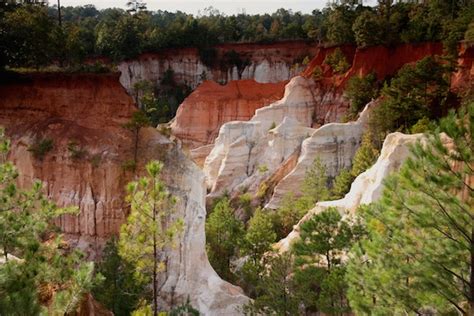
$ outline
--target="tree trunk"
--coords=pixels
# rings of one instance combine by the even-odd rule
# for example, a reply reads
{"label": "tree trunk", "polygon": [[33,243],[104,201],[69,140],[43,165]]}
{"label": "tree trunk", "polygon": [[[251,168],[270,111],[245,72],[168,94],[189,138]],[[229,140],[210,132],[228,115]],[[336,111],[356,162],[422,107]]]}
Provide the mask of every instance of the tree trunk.
{"label": "tree trunk", "polygon": [[3,249],[5,261],[5,263],[8,262],[8,255],[7,250],[5,244],[3,248]]}
{"label": "tree trunk", "polygon": [[153,285],[153,316],[157,316],[158,314],[157,290],[157,273],[158,269],[157,254],[158,256],[157,249],[157,238],[156,233],[157,218],[155,201],[154,200],[156,196],[155,191],[156,184],[155,183],[155,179],[153,179],[153,184],[152,182],[153,188],[153,222],[154,226],[153,233]]}
{"label": "tree trunk", "polygon": [[58,23],[60,27],[62,26],[62,22],[61,9],[60,0],[57,1],[58,5]]}
{"label": "tree trunk", "polygon": [[470,260],[470,278],[469,283],[470,289],[469,287],[470,292],[469,299],[469,310],[468,315],[470,316],[474,316],[474,227],[471,232],[471,239]]}

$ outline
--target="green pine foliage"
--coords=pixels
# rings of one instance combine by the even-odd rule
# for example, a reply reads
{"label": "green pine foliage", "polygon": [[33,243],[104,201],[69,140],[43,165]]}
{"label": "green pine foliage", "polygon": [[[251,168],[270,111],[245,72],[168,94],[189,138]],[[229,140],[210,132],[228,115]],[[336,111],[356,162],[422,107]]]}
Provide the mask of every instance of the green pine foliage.
{"label": "green pine foliage", "polygon": [[301,189],[302,193],[300,197],[296,197],[291,193],[286,194],[283,199],[280,206],[273,215],[273,222],[278,239],[286,237],[292,230],[294,225],[304,216],[308,210],[315,206],[318,201],[324,201],[330,199],[331,193],[328,187],[328,180],[326,168],[319,157],[316,157],[312,164],[307,168]]}
{"label": "green pine foliage", "polygon": [[322,201],[327,200],[329,196],[328,183],[327,171],[325,166],[319,157],[316,157],[312,164],[306,171],[304,180],[302,186],[303,199],[308,200],[308,203],[312,206],[318,201]]}
{"label": "green pine foliage", "polygon": [[272,218],[274,228],[277,235],[277,239],[283,238],[289,234],[292,230],[294,225],[300,220],[311,206],[310,204],[306,202],[306,199],[299,198],[295,198],[292,193],[287,193],[283,198],[278,209],[273,213]]}
{"label": "green pine foliage", "polygon": [[354,179],[360,174],[372,166],[375,162],[379,154],[379,152],[373,143],[373,137],[370,130],[365,132],[363,136],[361,145],[355,154],[353,159],[353,163],[350,174]]}
{"label": "green pine foliage", "polygon": [[328,45],[356,44],[362,47],[381,44],[391,46],[402,43],[435,42],[442,41],[450,54],[456,56],[458,43],[465,38],[469,40],[469,26],[474,16],[472,2],[464,0],[432,0],[428,1],[380,1],[376,7],[354,1],[339,1],[321,10],[317,9],[310,14],[281,9],[271,14],[252,15],[248,14],[226,15],[213,8],[206,9],[203,15],[195,16],[181,12],[153,11],[141,10],[133,13],[119,8],[98,10],[92,5],[73,7],[62,7],[62,28],[56,21],[58,13],[56,8],[36,5],[31,1],[0,1],[0,66],[21,67],[41,67],[58,60],[66,67],[73,67],[87,58],[95,56],[105,56],[117,62],[126,59],[135,58],[138,54],[173,47],[197,47],[203,64],[218,67],[226,63],[236,65],[240,73],[248,60],[242,55],[220,56],[216,52],[214,46],[221,43],[250,42],[269,42],[292,39],[309,39]]}
{"label": "green pine foliage", "polygon": [[398,130],[407,131],[422,118],[435,119],[441,117],[446,111],[445,105],[449,92],[448,76],[449,76],[448,68],[432,57],[427,57],[417,62],[415,65],[410,64],[403,67],[392,80],[389,85],[385,85],[382,90],[382,94],[383,100],[379,106],[374,108],[369,124],[373,135],[379,139],[383,139],[387,133]]}
{"label": "green pine foliage", "polygon": [[292,245],[292,252],[295,257],[295,275],[301,300],[307,312],[322,312],[332,315],[340,315],[350,311],[346,295],[347,284],[345,280],[345,265],[341,259],[344,254],[363,233],[363,229],[358,223],[354,223],[342,218],[337,209],[329,208],[317,214],[300,225],[300,238]]}
{"label": "green pine foliage", "polygon": [[94,264],[85,262],[80,253],[62,249],[63,240],[60,235],[54,236],[55,228],[52,221],[63,214],[77,214],[77,208],[59,208],[43,194],[41,182],[34,182],[29,190],[19,189],[16,184],[18,173],[13,164],[6,160],[10,145],[9,140],[5,138],[4,130],[0,129],[0,248],[1,255],[0,264],[0,310],[3,315],[36,315],[43,313],[51,315],[73,313],[97,279],[93,277]]}
{"label": "green pine foliage", "polygon": [[335,179],[331,191],[331,198],[335,200],[343,198],[348,191],[349,193],[350,187],[351,185],[354,179],[354,178],[351,173],[348,169],[342,169]]}
{"label": "green pine foliage", "polygon": [[136,168],[138,156],[138,150],[140,133],[141,129],[145,127],[150,126],[151,123],[145,112],[142,110],[138,110],[133,113],[131,118],[128,122],[123,125],[124,128],[129,130],[133,133],[134,137],[133,147],[133,161],[134,163],[133,168],[133,172]]}
{"label": "green pine foliage", "polygon": [[243,308],[246,315],[254,315],[258,314],[267,315],[298,315],[298,299],[296,293],[296,283],[292,275],[293,267],[293,257],[288,253],[279,255],[275,255],[270,258],[265,270],[257,287],[259,296]]}
{"label": "green pine foliage", "polygon": [[34,142],[29,146],[28,151],[30,151],[36,159],[43,160],[47,153],[51,151],[54,147],[54,143],[52,139],[48,138],[36,138]]}
{"label": "green pine foliage", "polygon": [[102,260],[98,262],[96,272],[103,276],[104,280],[92,289],[92,293],[95,299],[105,306],[109,310],[118,316],[123,316],[130,315],[138,306],[141,299],[150,300],[151,296],[147,296],[146,283],[135,277],[135,268],[131,263],[124,260],[119,254],[117,238],[114,237],[108,241],[103,251],[103,256]]}
{"label": "green pine foliage", "polygon": [[[470,183],[473,176],[472,167],[474,162],[472,136],[474,128],[474,103],[456,113],[451,112],[448,117],[441,120],[439,128],[431,134],[426,145],[418,144],[412,148],[412,158],[408,159],[398,174],[394,174],[387,179],[381,201],[360,210],[367,226],[368,236],[355,246],[351,254],[351,261],[348,268],[349,298],[354,312],[358,314],[422,314],[433,310],[442,315],[460,314],[469,315],[474,311],[473,282],[474,261],[472,237],[474,233],[473,214],[473,191]],[[451,140],[449,147],[446,146],[439,132],[444,132]]]}
{"label": "green pine foliage", "polygon": [[272,219],[269,213],[259,208],[258,208],[251,219],[249,220],[248,225],[243,241],[242,253],[249,256],[252,261],[257,262],[261,258],[263,254],[271,249],[271,245],[276,241],[276,233],[274,232]]}
{"label": "green pine foliage", "polygon": [[160,161],[151,161],[146,166],[147,175],[136,181],[130,182],[127,186],[127,200],[130,204],[131,210],[126,223],[121,227],[119,243],[119,255],[134,267],[136,276],[140,282],[151,283],[153,304],[152,310],[154,315],[159,311],[157,299],[158,291],[158,273],[163,271],[166,267],[165,261],[159,255],[163,252],[165,247],[172,247],[176,237],[182,232],[184,224],[181,218],[176,219],[172,218],[176,202],[176,198],[169,193],[160,176],[163,165]]}
{"label": "green pine foliage", "polygon": [[363,109],[369,102],[377,97],[379,92],[376,75],[373,72],[364,77],[354,76],[350,78],[347,84],[345,91],[345,95],[350,102],[350,106],[348,116],[349,119],[355,119],[359,112],[361,112]]}
{"label": "green pine foliage", "polygon": [[271,214],[259,208],[258,208],[248,223],[248,227],[243,238],[241,253],[244,256],[248,256],[243,266],[239,272],[240,282],[246,293],[252,297],[256,297],[258,293],[257,292],[256,285],[260,283],[262,274],[266,264],[266,260],[265,253],[271,250],[272,245],[276,240],[277,236],[273,226],[273,223]]}
{"label": "green pine foliage", "polygon": [[376,12],[369,10],[365,10],[357,17],[352,25],[352,29],[354,33],[355,39],[357,46],[362,48],[370,46],[379,45],[384,43],[383,25],[383,21],[380,16],[376,14]]}
{"label": "green pine foliage", "polygon": [[323,63],[329,65],[334,73],[338,74],[342,74],[346,72],[350,67],[350,65],[340,48],[336,48],[332,53],[327,55]]}
{"label": "green pine foliage", "polygon": [[244,232],[244,227],[241,221],[235,217],[234,210],[231,206],[229,199],[225,197],[218,202],[213,209],[206,222],[206,235],[207,251],[210,263],[219,275],[223,278],[229,281],[233,281],[235,277],[230,268],[231,259],[237,255],[239,245],[241,245]]}

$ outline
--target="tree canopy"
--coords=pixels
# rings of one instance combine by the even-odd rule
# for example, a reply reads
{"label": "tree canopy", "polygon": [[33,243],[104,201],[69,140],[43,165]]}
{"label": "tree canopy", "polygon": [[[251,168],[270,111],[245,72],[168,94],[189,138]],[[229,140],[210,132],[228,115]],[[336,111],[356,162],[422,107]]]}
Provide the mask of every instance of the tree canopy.
{"label": "tree canopy", "polygon": [[[369,235],[353,248],[349,269],[349,296],[353,310],[361,314],[374,313],[378,315],[390,313],[422,313],[435,310],[442,314],[471,314],[474,309],[474,269],[473,236],[474,232],[473,217],[473,189],[471,184],[473,175],[473,152],[472,133],[474,129],[474,103],[456,113],[452,112],[445,118],[441,120],[439,128],[429,136],[426,144],[419,143],[412,148],[412,157],[408,159],[399,172],[386,179],[383,195],[380,201],[365,208],[361,212]],[[444,132],[448,139],[439,133]]]}

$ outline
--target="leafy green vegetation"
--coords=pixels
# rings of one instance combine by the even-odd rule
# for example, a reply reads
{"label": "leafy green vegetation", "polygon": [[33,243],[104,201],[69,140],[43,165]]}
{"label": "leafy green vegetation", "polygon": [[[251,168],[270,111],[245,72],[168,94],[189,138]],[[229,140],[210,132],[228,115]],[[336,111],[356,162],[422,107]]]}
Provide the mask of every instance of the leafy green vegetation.
{"label": "leafy green vegetation", "polygon": [[0,133],[0,239],[1,258],[0,265],[0,310],[6,315],[70,314],[74,313],[86,294],[99,278],[93,277],[94,265],[90,262],[86,262],[79,252],[65,249],[61,235],[56,235],[53,220],[64,214],[77,214],[77,208],[59,208],[43,194],[41,182],[34,182],[29,190],[24,190],[17,187],[18,173],[14,165],[6,160],[10,145],[9,141],[1,128]]}
{"label": "leafy green vegetation", "polygon": [[244,228],[242,222],[235,217],[234,210],[231,206],[228,198],[224,198],[217,202],[209,216],[206,223],[206,233],[207,251],[209,260],[216,271],[221,277],[227,280],[235,280],[235,277],[230,270],[230,265],[231,259],[237,255],[239,245],[241,244],[244,232]]}
{"label": "leafy green vegetation", "polygon": [[141,129],[150,125],[150,121],[146,114],[143,110],[138,110],[133,113],[131,118],[128,122],[123,125],[123,127],[129,130],[133,133],[134,137],[133,148],[133,163],[135,164],[127,163],[125,165],[126,167],[130,167],[130,169],[135,170],[138,160],[138,152],[139,138]]}
{"label": "leafy green vegetation", "polygon": [[[419,3],[386,1],[380,0],[376,7],[361,5],[356,1],[346,1],[328,6],[322,10],[317,9],[308,14],[281,9],[271,14],[250,15],[243,13],[228,16],[212,8],[207,8],[202,16],[193,16],[182,12],[152,11],[142,10],[128,11],[118,8],[98,10],[92,5],[73,7],[61,7],[62,21],[61,27],[56,20],[58,13],[56,7],[48,7],[17,1],[0,2],[0,66],[39,68],[57,61],[63,66],[78,64],[90,57],[105,56],[115,61],[132,58],[143,52],[150,52],[169,47],[197,47],[203,63],[210,66],[223,66],[216,62],[216,52],[213,46],[220,43],[251,42],[270,42],[284,40],[304,39],[332,45],[356,44],[362,47],[381,44],[389,46],[397,44],[430,41],[437,42],[442,41],[451,55],[456,56],[458,43],[463,39],[470,40],[471,36],[470,25],[474,16],[474,9],[468,0],[432,0]],[[231,52],[222,60],[224,67],[236,66],[240,73],[247,61],[244,57]]]}
{"label": "leafy green vegetation", "polygon": [[103,251],[103,259],[97,263],[97,273],[103,276],[104,281],[92,288],[92,293],[95,299],[101,303],[109,310],[118,316],[124,316],[129,315],[138,307],[141,300],[144,299],[150,300],[150,295],[147,295],[146,282],[135,277],[135,267],[129,262],[123,259],[119,254],[117,238],[114,237],[108,241]]}
{"label": "leafy green vegetation", "polygon": [[126,223],[121,228],[118,248],[120,257],[133,266],[136,278],[140,281],[152,285],[152,306],[153,316],[159,312],[158,299],[158,273],[165,269],[165,262],[157,255],[163,251],[164,247],[173,245],[175,238],[182,231],[184,223],[181,219],[171,220],[176,198],[168,192],[165,185],[160,179],[160,174],[163,166],[161,162],[151,161],[146,166],[147,176],[141,178],[137,181],[130,182],[127,187],[128,194],[127,199],[131,206],[131,210]]}
{"label": "leafy green vegetation", "polygon": [[135,84],[133,90],[137,101],[149,120],[151,125],[155,126],[161,123],[169,122],[175,115],[178,107],[191,92],[191,88],[185,85],[176,83],[174,77],[174,73],[172,69],[168,69],[165,73],[163,78],[158,86],[149,81],[140,81]]}
{"label": "leafy green vegetation", "polygon": [[[472,179],[473,149],[472,137],[474,117],[474,104],[471,104],[457,113],[452,112],[440,122],[439,128],[430,135],[427,145],[418,144],[412,148],[412,157],[405,162],[400,171],[387,179],[384,192],[380,201],[364,208],[360,213],[367,227],[368,235],[352,251],[352,258],[348,268],[349,291],[348,295],[354,312],[362,314],[371,313],[381,314],[392,313],[422,313],[429,310],[434,310],[443,315],[454,314],[468,315],[474,309],[473,287],[473,246],[472,233],[474,229],[472,218],[473,194],[469,179]],[[439,132],[444,132],[453,141],[448,151]]]}
{"label": "leafy green vegetation", "polygon": [[411,127],[424,118],[430,119],[438,119],[447,113],[446,104],[449,94],[449,86],[448,79],[450,75],[449,68],[432,57],[427,57],[414,64],[405,65],[390,82],[383,87],[381,93],[383,100],[380,105],[374,108],[373,113],[370,119],[370,128],[374,138],[381,142],[387,133],[398,130],[405,131],[409,131]]}
{"label": "leafy green vegetation", "polygon": [[29,146],[28,151],[32,152],[33,155],[36,159],[43,160],[46,154],[52,150],[54,146],[54,143],[52,139],[48,138],[36,138],[34,142],[34,143]]}
{"label": "leafy green vegetation", "polygon": [[354,76],[350,78],[348,82],[345,90],[345,94],[347,98],[351,104],[349,111],[347,115],[349,119],[354,119],[357,115],[370,101],[378,96],[378,87],[376,74],[372,73],[364,77]]}
{"label": "leafy green vegetation", "polygon": [[68,146],[67,147],[72,159],[77,160],[79,160],[83,158],[88,154],[86,150],[76,141],[75,140],[71,140],[68,144]]}
{"label": "leafy green vegetation", "polygon": [[342,74],[346,72],[350,67],[350,65],[340,48],[336,48],[331,54],[327,55],[324,61],[324,63],[330,66],[334,73],[338,74]]}
{"label": "leafy green vegetation", "polygon": [[[307,311],[316,312],[322,312],[333,315],[339,315],[350,311],[346,295],[347,284],[344,279],[345,271],[345,265],[342,261],[341,256],[348,251],[354,242],[358,240],[363,232],[362,228],[356,223],[352,223],[342,217],[336,208],[328,208],[302,224],[300,228],[300,237],[291,250],[295,256],[295,271],[298,287],[302,290],[301,299]],[[315,287],[320,289],[314,292]]]}

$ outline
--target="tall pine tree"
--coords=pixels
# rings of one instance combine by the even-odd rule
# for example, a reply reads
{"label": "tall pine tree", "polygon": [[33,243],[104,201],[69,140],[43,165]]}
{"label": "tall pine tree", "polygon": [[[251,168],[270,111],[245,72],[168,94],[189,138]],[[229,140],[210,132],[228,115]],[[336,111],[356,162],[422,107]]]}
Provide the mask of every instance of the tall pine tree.
{"label": "tall pine tree", "polygon": [[[386,181],[384,193],[380,201],[362,212],[369,233],[367,238],[353,249],[351,263],[349,267],[349,296],[353,310],[359,314],[373,313],[378,314],[419,314],[434,309],[440,314],[453,314],[474,315],[474,219],[473,200],[474,190],[472,185],[474,160],[472,139],[474,128],[474,103],[456,113],[451,112],[448,117],[442,119],[436,132],[430,135],[426,145],[418,144],[412,148],[412,158],[407,160],[398,174],[392,176]],[[439,132],[444,132],[451,140],[447,141]]]}
{"label": "tall pine tree", "polygon": [[176,198],[169,193],[165,185],[160,179],[160,175],[163,165],[160,161],[151,161],[146,166],[148,175],[128,184],[127,188],[128,194],[127,199],[131,206],[131,212],[121,230],[119,244],[119,253],[122,258],[133,264],[138,275],[144,280],[152,283],[153,315],[158,315],[158,273],[165,269],[165,261],[160,257],[165,247],[172,245],[175,238],[182,230],[184,225],[182,219],[172,219]]}
{"label": "tall pine tree", "polygon": [[4,130],[0,128],[0,291],[0,313],[6,315],[36,315],[42,312],[52,315],[74,313],[94,282],[93,271],[93,263],[83,263],[79,252],[65,250],[63,241],[60,235],[54,236],[56,229],[52,223],[54,219],[63,214],[77,212],[77,208],[59,208],[42,193],[42,186],[41,182],[35,182],[29,190],[18,189],[16,182],[18,173],[14,165],[6,159],[10,145],[9,140],[5,138]]}

